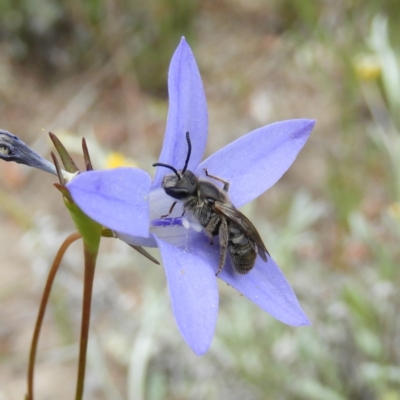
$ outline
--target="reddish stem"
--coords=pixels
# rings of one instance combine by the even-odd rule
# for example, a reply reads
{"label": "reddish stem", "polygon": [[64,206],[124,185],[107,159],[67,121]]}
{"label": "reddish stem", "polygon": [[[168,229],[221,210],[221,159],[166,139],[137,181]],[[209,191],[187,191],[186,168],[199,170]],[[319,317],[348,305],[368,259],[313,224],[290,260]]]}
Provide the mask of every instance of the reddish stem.
{"label": "reddish stem", "polygon": [[91,307],[92,293],[96,261],[97,253],[92,255],[92,252],[88,251],[87,247],[84,242],[84,254],[85,260],[84,281],[83,294],[82,317],[80,341],[79,360],[76,393],[75,400],[81,400],[83,397],[85,376],[86,360],[88,340],[90,321]]}
{"label": "reddish stem", "polygon": [[33,336],[30,351],[27,382],[28,387],[27,391],[26,400],[34,400],[34,371],[37,347],[44,316],[53,283],[61,262],[66,251],[72,243],[81,238],[80,234],[76,232],[67,237],[59,249],[54,260],[48,275],[45,287],[43,293],[36,322]]}

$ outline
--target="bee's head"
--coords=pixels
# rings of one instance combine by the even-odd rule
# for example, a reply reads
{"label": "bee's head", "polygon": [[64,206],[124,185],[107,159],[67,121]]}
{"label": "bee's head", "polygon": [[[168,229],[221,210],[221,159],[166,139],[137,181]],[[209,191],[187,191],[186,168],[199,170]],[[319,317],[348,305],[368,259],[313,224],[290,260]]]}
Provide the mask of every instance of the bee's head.
{"label": "bee's head", "polygon": [[187,168],[191,153],[191,144],[190,139],[189,132],[187,132],[186,137],[188,144],[188,151],[186,161],[183,169],[179,171],[172,166],[167,164],[161,163],[156,163],[152,166],[160,166],[171,169],[175,174],[166,175],[163,179],[162,186],[167,194],[172,197],[178,200],[183,200],[189,196],[194,195],[196,192],[198,184],[198,180],[196,176],[189,170]]}
{"label": "bee's head", "polygon": [[198,180],[196,176],[191,171],[187,170],[182,173],[183,169],[182,171],[177,171],[177,175],[166,175],[163,179],[162,186],[167,194],[172,197],[178,200],[183,200],[189,196],[194,195],[197,190]]}

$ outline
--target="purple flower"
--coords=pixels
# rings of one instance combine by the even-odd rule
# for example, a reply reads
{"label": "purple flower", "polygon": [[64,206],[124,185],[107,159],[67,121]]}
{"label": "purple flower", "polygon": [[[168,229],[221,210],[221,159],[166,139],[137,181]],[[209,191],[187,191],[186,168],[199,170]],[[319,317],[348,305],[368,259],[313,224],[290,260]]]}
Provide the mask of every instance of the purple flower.
{"label": "purple flower", "polygon": [[[174,212],[167,219],[160,216],[167,214],[174,200],[165,193],[161,186],[162,178],[171,171],[158,167],[150,189],[150,177],[142,170],[131,168],[123,168],[106,171],[96,171],[80,174],[67,186],[74,200],[88,216],[116,232],[119,238],[131,244],[159,247],[167,278],[175,319],[184,338],[196,354],[200,355],[208,351],[214,332],[218,309],[218,289],[215,273],[218,269],[219,251],[218,239],[212,247],[206,236],[192,218],[182,218],[182,205],[175,207]],[[205,177],[204,168],[211,174],[230,181],[229,198],[236,207],[240,207],[256,198],[278,181],[292,163],[305,143],[316,121],[304,119],[283,121],[260,128],[240,138],[201,162],[206,144],[208,128],[206,100],[199,72],[191,50],[183,38],[172,59],[169,72],[169,110],[165,138],[159,162],[172,165],[177,169],[182,169],[187,153],[186,132],[190,132],[192,151],[188,169],[201,177]],[[226,264],[219,277],[277,319],[287,324],[297,326],[310,324],[293,291],[274,260],[268,256],[268,262],[264,262],[258,256],[254,268],[244,276],[235,272],[228,256]]]}

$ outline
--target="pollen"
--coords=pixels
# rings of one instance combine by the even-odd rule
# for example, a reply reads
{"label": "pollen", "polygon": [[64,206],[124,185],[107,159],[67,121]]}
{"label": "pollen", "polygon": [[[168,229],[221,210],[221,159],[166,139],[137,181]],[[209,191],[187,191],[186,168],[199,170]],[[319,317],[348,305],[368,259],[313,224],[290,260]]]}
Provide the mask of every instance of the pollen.
{"label": "pollen", "polygon": [[0,145],[0,154],[7,155],[11,154],[10,153],[10,149],[8,147]]}

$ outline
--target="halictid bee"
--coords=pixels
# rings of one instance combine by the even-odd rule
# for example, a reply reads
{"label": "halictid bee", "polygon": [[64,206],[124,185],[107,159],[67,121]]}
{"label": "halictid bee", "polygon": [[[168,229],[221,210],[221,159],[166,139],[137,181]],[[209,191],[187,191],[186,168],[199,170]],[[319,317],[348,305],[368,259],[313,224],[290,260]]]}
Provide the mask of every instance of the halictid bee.
{"label": "halictid bee", "polygon": [[[174,173],[163,178],[162,187],[168,195],[183,202],[184,213],[189,210],[203,227],[210,240],[210,244],[213,244],[213,236],[219,235],[219,241],[221,249],[219,264],[219,268],[216,275],[222,270],[225,264],[227,252],[229,252],[234,267],[238,273],[247,274],[254,266],[257,255],[257,252],[266,263],[268,251],[255,227],[248,218],[235,208],[228,198],[229,183],[218,177],[210,175],[205,168],[206,176],[224,183],[222,190],[210,181],[196,177],[193,172],[187,169],[191,153],[191,143],[188,131],[186,137],[188,145],[188,151],[183,170],[179,171],[169,164],[156,163],[152,166],[159,166],[171,169]],[[176,202],[172,204],[168,214],[161,217],[166,217],[171,214]]]}

